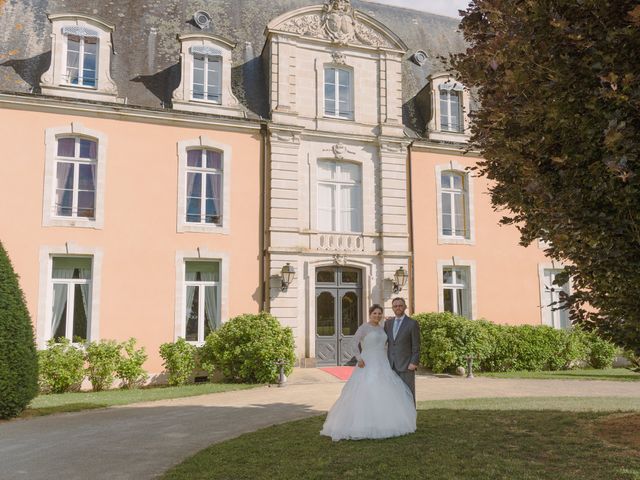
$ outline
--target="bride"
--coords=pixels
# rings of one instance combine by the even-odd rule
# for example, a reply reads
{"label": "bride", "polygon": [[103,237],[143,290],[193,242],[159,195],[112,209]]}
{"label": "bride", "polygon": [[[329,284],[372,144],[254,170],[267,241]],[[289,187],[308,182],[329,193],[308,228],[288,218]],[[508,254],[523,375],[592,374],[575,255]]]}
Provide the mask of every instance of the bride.
{"label": "bride", "polygon": [[362,351],[356,354],[359,368],[355,368],[351,377],[344,386],[340,396],[329,412],[320,434],[330,436],[335,441],[343,439],[367,439],[386,438],[416,432],[416,412],[413,397],[409,388],[391,368],[385,350],[387,338],[382,321],[383,311],[380,305],[374,304],[369,310],[369,321],[359,327],[354,338],[356,345],[360,344]]}

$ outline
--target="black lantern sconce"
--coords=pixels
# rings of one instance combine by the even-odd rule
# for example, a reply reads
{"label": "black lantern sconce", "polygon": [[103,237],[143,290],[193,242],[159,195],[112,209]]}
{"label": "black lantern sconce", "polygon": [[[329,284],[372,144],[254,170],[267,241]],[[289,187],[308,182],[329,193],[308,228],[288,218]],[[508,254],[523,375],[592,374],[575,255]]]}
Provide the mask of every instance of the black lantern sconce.
{"label": "black lantern sconce", "polygon": [[286,292],[293,279],[295,275],[295,271],[293,267],[288,263],[281,268],[281,291]]}
{"label": "black lantern sconce", "polygon": [[406,284],[408,279],[408,273],[401,267],[394,273],[393,286],[393,293],[396,294],[400,292]]}

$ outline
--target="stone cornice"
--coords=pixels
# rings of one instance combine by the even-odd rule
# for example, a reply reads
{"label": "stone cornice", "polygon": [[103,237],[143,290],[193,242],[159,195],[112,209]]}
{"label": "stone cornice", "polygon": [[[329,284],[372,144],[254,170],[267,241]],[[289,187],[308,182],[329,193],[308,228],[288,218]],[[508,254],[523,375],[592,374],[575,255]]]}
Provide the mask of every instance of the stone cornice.
{"label": "stone cornice", "polygon": [[67,115],[71,114],[89,116],[99,116],[103,118],[172,125],[179,125],[189,127],[215,127],[233,130],[246,130],[259,131],[263,121],[251,119],[236,119],[209,115],[175,111],[169,109],[163,110],[146,107],[137,107],[119,104],[80,101],[55,97],[5,92],[0,92],[0,108],[40,111]]}
{"label": "stone cornice", "polygon": [[414,140],[411,145],[411,149],[414,150],[452,155],[474,158],[481,158],[481,154],[476,150],[467,150],[467,146],[463,144],[446,144],[435,142],[431,142],[427,140]]}

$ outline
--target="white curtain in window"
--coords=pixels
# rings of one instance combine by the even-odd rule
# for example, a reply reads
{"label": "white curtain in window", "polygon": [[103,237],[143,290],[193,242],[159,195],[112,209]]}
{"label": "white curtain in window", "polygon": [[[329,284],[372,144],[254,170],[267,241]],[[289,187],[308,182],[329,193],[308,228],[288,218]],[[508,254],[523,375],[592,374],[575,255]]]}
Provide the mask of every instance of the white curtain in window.
{"label": "white curtain in window", "polygon": [[[80,285],[81,290],[82,294],[82,300],[84,308],[86,318],[89,319],[89,303],[90,283],[85,283]],[[81,278],[91,278],[91,269],[83,268],[85,269],[80,269],[80,274]]]}
{"label": "white curtain in window", "polygon": [[335,185],[319,184],[318,187],[318,229],[322,231],[335,231],[335,226],[333,220],[334,219],[335,205]]}
{"label": "white curtain in window", "polygon": [[[53,286],[54,291],[52,323],[52,335],[55,335],[55,333],[59,327],[62,319],[62,314],[67,303],[67,296],[68,286],[63,283],[54,283]],[[54,267],[52,271],[52,277],[55,279],[69,279],[73,277],[74,268],[67,265],[56,265],[57,262],[54,259]]]}

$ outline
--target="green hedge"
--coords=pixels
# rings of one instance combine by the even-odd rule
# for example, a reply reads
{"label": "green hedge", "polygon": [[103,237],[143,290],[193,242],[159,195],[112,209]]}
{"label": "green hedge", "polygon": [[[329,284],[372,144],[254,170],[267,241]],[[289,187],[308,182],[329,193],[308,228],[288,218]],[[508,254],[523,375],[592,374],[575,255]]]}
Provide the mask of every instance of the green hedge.
{"label": "green hedge", "polygon": [[259,314],[247,314],[238,316],[223,324],[220,329],[209,334],[200,353],[203,367],[210,371],[216,370],[221,371],[227,381],[254,383],[267,383],[277,380],[279,368],[275,363],[280,359],[286,361],[285,374],[290,375],[295,359],[295,343],[291,327],[282,327],[276,318],[267,313],[263,312]]}
{"label": "green hedge", "polygon": [[587,333],[576,328],[569,330],[560,330],[545,326],[533,326],[527,325],[517,326],[499,325],[483,320],[469,320],[445,311],[445,313],[425,313],[413,315],[421,327],[421,364],[437,373],[455,371],[456,367],[467,365],[466,356],[470,354],[474,355],[474,368],[485,371],[542,371],[568,369],[585,362],[594,368],[606,368],[612,365],[617,349],[613,344],[592,333]]}

